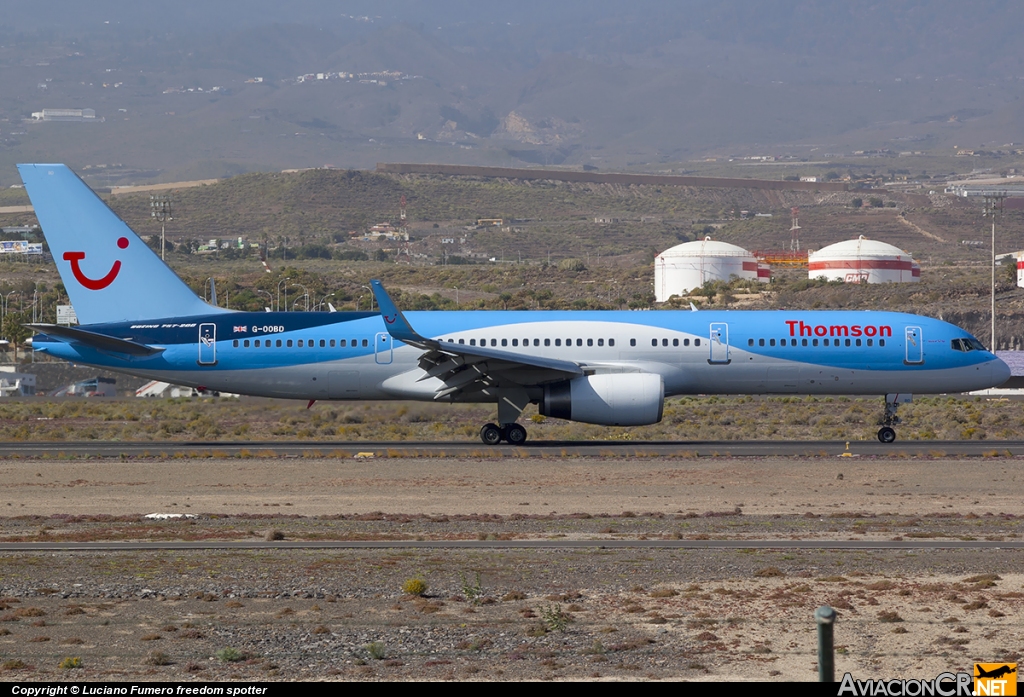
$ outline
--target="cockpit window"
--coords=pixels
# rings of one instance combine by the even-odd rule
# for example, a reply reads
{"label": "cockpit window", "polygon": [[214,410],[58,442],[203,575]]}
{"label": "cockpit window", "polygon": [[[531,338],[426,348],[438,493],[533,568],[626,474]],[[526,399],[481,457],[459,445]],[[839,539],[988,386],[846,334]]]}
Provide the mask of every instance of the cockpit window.
{"label": "cockpit window", "polygon": [[974,338],[969,337],[967,338],[953,339],[950,343],[952,350],[968,352],[966,351],[979,350],[984,351],[986,349],[980,341]]}

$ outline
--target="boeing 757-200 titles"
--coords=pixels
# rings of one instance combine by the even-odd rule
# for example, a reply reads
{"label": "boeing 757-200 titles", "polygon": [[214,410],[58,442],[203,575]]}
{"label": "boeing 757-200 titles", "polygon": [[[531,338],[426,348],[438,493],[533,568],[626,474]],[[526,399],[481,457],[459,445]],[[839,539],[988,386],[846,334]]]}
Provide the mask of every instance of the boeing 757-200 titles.
{"label": "boeing 757-200 titles", "polygon": [[486,444],[525,442],[528,433],[517,421],[527,404],[536,403],[542,415],[601,425],[646,425],[661,421],[665,397],[688,394],[775,394],[884,395],[885,409],[878,437],[883,443],[895,441],[896,408],[914,393],[962,392],[1000,385],[1010,377],[1009,367],[966,332],[944,321],[902,313],[867,311],[458,311],[400,312],[378,280],[370,282],[381,312],[243,312],[213,306],[200,299],[70,168],[60,164],[26,164],[18,167],[80,324],[76,327],[35,324],[34,349],[69,361],[176,384],[268,397],[310,400],[406,400],[497,403],[497,423],[484,424],[479,435]]}

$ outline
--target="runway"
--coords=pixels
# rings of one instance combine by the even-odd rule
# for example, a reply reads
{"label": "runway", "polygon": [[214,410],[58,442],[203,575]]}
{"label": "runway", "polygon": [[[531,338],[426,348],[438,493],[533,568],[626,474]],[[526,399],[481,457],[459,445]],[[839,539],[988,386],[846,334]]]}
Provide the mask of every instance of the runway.
{"label": "runway", "polygon": [[178,441],[116,442],[106,441],[12,442],[0,444],[0,457],[98,457],[103,458],[180,456],[195,457],[223,456],[296,457],[458,457],[517,458],[662,456],[667,457],[764,457],[768,456],[809,457],[839,456],[847,452],[855,456],[964,456],[971,457],[1024,455],[1024,440],[936,441],[898,441],[889,445],[873,441],[535,441],[520,446],[486,446],[475,440],[445,442],[373,441],[273,441],[251,442],[229,441],[190,442]]}
{"label": "runway", "polygon": [[478,541],[429,540],[269,542],[256,541],[138,542],[48,542],[0,543],[0,552],[103,552],[245,550],[266,551],[277,550],[413,549],[428,550],[513,550],[645,549],[710,550],[946,550],[950,549],[967,550],[1024,549],[1024,541],[952,540],[890,540],[722,540],[596,540],[510,540]]}

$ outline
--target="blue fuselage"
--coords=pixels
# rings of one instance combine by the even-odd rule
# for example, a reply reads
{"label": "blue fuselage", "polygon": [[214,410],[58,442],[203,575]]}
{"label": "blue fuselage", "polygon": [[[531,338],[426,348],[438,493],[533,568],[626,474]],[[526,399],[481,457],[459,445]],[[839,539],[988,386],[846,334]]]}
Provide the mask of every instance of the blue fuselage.
{"label": "blue fuselage", "polygon": [[[422,336],[472,346],[485,346],[517,354],[575,362],[596,371],[635,371],[661,374],[666,396],[684,394],[861,394],[962,392],[999,385],[1009,377],[1009,368],[961,329],[940,320],[899,313],[867,311],[789,311],[460,311],[408,312],[405,316]],[[438,387],[417,364],[424,350],[393,340],[380,313],[265,313],[234,312],[150,321],[86,325],[82,329],[164,349],[151,356],[131,356],[45,335],[34,338],[35,349],[67,360],[167,382],[245,394],[298,399],[435,399]],[[490,397],[466,396],[465,401],[490,401]]]}

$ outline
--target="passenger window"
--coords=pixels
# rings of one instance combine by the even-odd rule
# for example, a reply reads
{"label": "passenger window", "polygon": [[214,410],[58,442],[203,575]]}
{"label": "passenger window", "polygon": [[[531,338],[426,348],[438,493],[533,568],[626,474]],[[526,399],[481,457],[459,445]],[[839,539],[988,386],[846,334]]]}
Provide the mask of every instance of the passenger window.
{"label": "passenger window", "polygon": [[780,346],[784,346],[783,347],[787,345],[786,343],[786,339],[781,339],[780,342]]}
{"label": "passenger window", "polygon": [[774,347],[776,345],[776,341],[774,338],[769,340],[769,344]]}
{"label": "passenger window", "polygon": [[684,347],[688,347],[690,344],[690,339],[686,338],[683,342]]}
{"label": "passenger window", "polygon": [[879,339],[879,345],[880,347],[884,347],[885,346],[885,342],[884,339]]}
{"label": "passenger window", "polygon": [[319,345],[321,348],[326,347],[326,342],[324,339],[320,339],[322,340],[319,340]]}
{"label": "passenger window", "polygon": [[289,348],[293,346],[293,340],[290,339],[286,341],[286,347],[290,347]]}
{"label": "passenger window", "polygon": [[239,340],[235,339],[234,341],[233,339],[233,347],[239,347]]}
{"label": "passenger window", "polygon": [[823,342],[823,346],[829,346],[829,338],[828,340],[827,338],[822,340]]}
{"label": "passenger window", "polygon": [[276,342],[276,347],[278,347],[278,348],[282,346],[282,341],[281,339],[277,339]]}
{"label": "passenger window", "polygon": [[634,338],[632,339],[630,339],[630,346],[635,347],[636,345],[636,339]]}
{"label": "passenger window", "polygon": [[588,338],[587,341],[587,345],[588,347],[592,347],[594,345],[593,340],[592,338]]}
{"label": "passenger window", "polygon": [[812,341],[812,345],[816,347],[818,346],[819,342],[819,340],[817,339],[813,339]]}
{"label": "passenger window", "polygon": [[254,343],[254,347],[258,347],[257,348],[261,346],[261,340],[255,340]]}
{"label": "passenger window", "polygon": [[315,340],[311,339],[307,339],[307,346],[311,348],[315,347]]}
{"label": "passenger window", "polygon": [[701,341],[699,338],[694,340],[694,346],[700,347],[699,346],[701,345]]}
{"label": "passenger window", "polygon": [[243,345],[244,347],[248,348],[250,345],[250,341],[248,340],[244,340]]}
{"label": "passenger window", "polygon": [[546,346],[546,347],[551,345],[551,341],[549,338],[545,338],[547,339],[544,339],[544,346]]}
{"label": "passenger window", "polygon": [[662,345],[663,347],[667,347],[668,345],[668,340],[667,338],[663,338],[662,341]]}
{"label": "passenger window", "polygon": [[346,347],[347,347],[347,340],[343,339],[342,338],[339,342],[339,346],[343,348]]}
{"label": "passenger window", "polygon": [[801,343],[804,347],[808,346],[808,341],[805,337],[805,339],[802,339]]}
{"label": "passenger window", "polygon": [[518,339],[514,339],[516,338],[512,339],[512,345],[513,347],[517,347],[518,345]]}
{"label": "passenger window", "polygon": [[758,340],[758,345],[761,346],[765,346],[765,340],[762,338]]}
{"label": "passenger window", "polygon": [[533,345],[536,347],[540,345],[540,340],[538,339],[534,339],[533,341]]}
{"label": "passenger window", "polygon": [[849,347],[850,345],[851,347],[851,341],[850,339],[846,339],[845,342],[845,346]]}
{"label": "passenger window", "polygon": [[655,338],[653,339],[652,340],[652,346],[655,347],[658,345],[657,339]]}
{"label": "passenger window", "polygon": [[502,339],[501,342],[501,346],[503,347],[507,347],[508,345],[508,340],[506,339]]}
{"label": "passenger window", "polygon": [[333,348],[336,346],[336,341],[335,339],[331,339],[330,342],[330,347]]}
{"label": "passenger window", "polygon": [[[299,339],[297,345],[299,347],[303,347],[304,345],[303,340]],[[248,345],[248,342],[246,342],[246,345]]]}
{"label": "passenger window", "polygon": [[869,339],[871,338],[867,339],[867,346],[869,347],[873,346],[873,339]]}
{"label": "passenger window", "polygon": [[555,341],[555,345],[556,347],[560,347],[562,343],[561,339],[560,338],[556,338]]}
{"label": "passenger window", "polygon": [[465,344],[465,340],[461,338],[458,341],[458,342],[460,345]]}
{"label": "passenger window", "polygon": [[493,338],[490,340],[490,344],[492,347],[496,347],[497,345],[497,340]]}
{"label": "passenger window", "polygon": [[612,347],[615,345],[615,340],[612,338],[608,340],[608,344],[611,348]]}
{"label": "passenger window", "polygon": [[679,345],[679,340],[678,338],[674,338],[672,342],[672,344],[674,347],[678,347]]}
{"label": "passenger window", "polygon": [[471,338],[470,340],[470,344],[471,346],[475,346],[476,344],[476,339]]}
{"label": "passenger window", "polygon": [[599,347],[604,346],[604,339],[600,339],[600,337],[597,341],[597,343]]}

